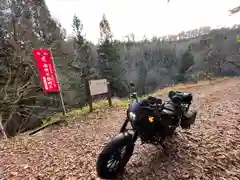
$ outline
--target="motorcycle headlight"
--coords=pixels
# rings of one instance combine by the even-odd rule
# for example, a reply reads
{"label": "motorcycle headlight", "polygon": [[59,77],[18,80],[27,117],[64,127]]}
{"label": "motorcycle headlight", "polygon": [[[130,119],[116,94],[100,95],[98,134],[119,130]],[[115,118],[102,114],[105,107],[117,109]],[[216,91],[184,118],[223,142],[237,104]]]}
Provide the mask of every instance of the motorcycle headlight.
{"label": "motorcycle headlight", "polygon": [[132,113],[134,112],[129,112],[129,119],[130,121],[134,121],[136,118],[136,114]]}

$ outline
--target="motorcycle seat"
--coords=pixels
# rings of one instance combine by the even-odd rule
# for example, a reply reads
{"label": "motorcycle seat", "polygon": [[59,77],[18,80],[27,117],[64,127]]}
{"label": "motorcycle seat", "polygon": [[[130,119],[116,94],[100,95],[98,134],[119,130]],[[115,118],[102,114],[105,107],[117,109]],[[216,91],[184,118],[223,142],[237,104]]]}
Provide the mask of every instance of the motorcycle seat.
{"label": "motorcycle seat", "polygon": [[192,95],[191,93],[176,91],[170,91],[168,95],[170,99],[174,102],[179,102],[179,101],[183,103],[191,103],[192,99]]}
{"label": "motorcycle seat", "polygon": [[176,110],[172,103],[165,103],[164,106],[163,110],[164,109],[172,111],[175,111]]}
{"label": "motorcycle seat", "polygon": [[168,102],[164,103],[162,111],[162,113],[169,115],[176,115],[176,108],[172,102]]}

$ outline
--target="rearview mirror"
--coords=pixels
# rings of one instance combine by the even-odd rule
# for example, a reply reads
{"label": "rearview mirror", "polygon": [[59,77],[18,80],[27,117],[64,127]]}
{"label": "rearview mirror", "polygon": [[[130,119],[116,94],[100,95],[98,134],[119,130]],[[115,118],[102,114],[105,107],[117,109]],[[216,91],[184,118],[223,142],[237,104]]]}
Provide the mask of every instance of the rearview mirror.
{"label": "rearview mirror", "polygon": [[130,97],[133,98],[137,98],[137,94],[135,93],[133,93],[133,95],[132,93]]}
{"label": "rearview mirror", "polygon": [[131,81],[130,84],[130,86],[135,87],[134,83]]}

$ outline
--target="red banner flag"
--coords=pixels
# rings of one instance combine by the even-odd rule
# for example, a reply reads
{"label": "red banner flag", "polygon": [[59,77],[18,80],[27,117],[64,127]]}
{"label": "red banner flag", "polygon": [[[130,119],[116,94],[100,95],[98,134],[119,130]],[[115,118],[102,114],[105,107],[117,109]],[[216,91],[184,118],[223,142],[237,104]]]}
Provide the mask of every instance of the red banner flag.
{"label": "red banner flag", "polygon": [[42,85],[44,92],[52,92],[57,91],[59,92],[60,90],[57,79],[53,61],[51,56],[51,52],[47,49],[43,49],[39,48],[41,49],[34,49],[33,51],[33,55],[36,61],[36,64],[39,72]]}

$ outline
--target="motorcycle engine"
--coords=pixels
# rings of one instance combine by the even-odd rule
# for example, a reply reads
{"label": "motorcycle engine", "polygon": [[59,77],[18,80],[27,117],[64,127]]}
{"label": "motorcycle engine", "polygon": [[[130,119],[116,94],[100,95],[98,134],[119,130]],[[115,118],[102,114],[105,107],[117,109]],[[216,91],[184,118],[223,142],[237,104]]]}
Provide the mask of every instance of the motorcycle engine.
{"label": "motorcycle engine", "polygon": [[[179,123],[175,110],[171,103],[167,103],[165,104],[163,109],[161,111],[159,108],[159,113],[152,111],[151,110],[142,108],[138,103],[132,103],[127,112],[128,119],[129,119],[134,129],[138,130],[139,136],[143,139],[148,140],[152,140],[160,137],[171,136],[175,130]],[[145,103],[149,103],[147,102],[142,102],[142,106]],[[149,121],[149,116],[153,120]]]}

